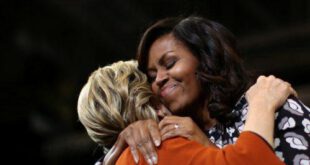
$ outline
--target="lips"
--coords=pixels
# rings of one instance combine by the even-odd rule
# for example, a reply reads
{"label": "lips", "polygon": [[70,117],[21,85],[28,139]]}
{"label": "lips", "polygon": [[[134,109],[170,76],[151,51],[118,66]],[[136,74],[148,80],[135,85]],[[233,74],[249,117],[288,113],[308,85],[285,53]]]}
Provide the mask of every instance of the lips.
{"label": "lips", "polygon": [[175,84],[169,84],[171,85],[167,85],[162,88],[161,88],[160,92],[160,96],[163,97],[165,97],[169,95],[173,92],[177,85]]}

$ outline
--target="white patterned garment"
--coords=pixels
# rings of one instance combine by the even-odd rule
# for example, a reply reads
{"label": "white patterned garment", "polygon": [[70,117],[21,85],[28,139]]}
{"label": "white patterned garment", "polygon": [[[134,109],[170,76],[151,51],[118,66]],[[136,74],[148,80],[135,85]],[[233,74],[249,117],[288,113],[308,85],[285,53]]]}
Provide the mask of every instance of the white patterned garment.
{"label": "white patterned garment", "polygon": [[[278,111],[276,114],[275,127],[275,144],[274,148],[276,155],[288,165],[310,165],[310,109],[306,106],[299,100],[297,98],[291,97],[286,102]],[[247,114],[248,110],[248,104],[246,100],[244,94],[239,100],[233,109],[233,113],[238,114],[238,118],[235,122],[230,125],[225,127],[219,124],[214,127],[210,129],[206,132],[209,137],[217,146],[221,148],[228,144],[235,143],[238,136],[243,129]]]}

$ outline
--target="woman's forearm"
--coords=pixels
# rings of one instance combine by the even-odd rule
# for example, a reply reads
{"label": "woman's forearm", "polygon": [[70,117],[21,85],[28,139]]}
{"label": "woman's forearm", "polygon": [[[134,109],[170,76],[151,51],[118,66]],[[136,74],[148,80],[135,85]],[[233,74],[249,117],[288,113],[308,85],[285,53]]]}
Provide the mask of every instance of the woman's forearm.
{"label": "woman's forearm", "polygon": [[257,106],[251,106],[251,105],[247,108],[249,108],[249,110],[246,121],[244,129],[244,131],[251,131],[256,133],[266,140],[271,146],[274,146],[274,121],[275,115],[274,110],[270,109],[266,109],[267,107],[265,108]]}

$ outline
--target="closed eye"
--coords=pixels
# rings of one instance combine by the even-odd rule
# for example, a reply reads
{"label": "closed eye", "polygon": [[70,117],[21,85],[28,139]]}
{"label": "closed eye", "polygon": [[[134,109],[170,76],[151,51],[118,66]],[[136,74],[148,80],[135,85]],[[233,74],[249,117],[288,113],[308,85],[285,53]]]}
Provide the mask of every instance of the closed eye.
{"label": "closed eye", "polygon": [[174,59],[167,61],[167,63],[165,65],[166,69],[168,69],[172,68],[175,64],[177,60],[175,59]]}

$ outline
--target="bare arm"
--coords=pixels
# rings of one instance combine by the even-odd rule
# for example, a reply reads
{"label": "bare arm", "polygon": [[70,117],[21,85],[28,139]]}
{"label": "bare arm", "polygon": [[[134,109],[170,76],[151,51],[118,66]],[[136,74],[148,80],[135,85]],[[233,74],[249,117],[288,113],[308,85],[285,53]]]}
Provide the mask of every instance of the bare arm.
{"label": "bare arm", "polygon": [[264,138],[272,147],[273,145],[273,139],[275,112],[280,106],[284,104],[285,100],[287,99],[289,95],[293,95],[297,96],[295,91],[290,84],[272,76],[266,77],[261,75],[257,80],[256,84],[255,84],[246,92],[246,97],[249,103],[249,110],[247,118],[245,125],[244,130],[252,131],[258,134]]}

